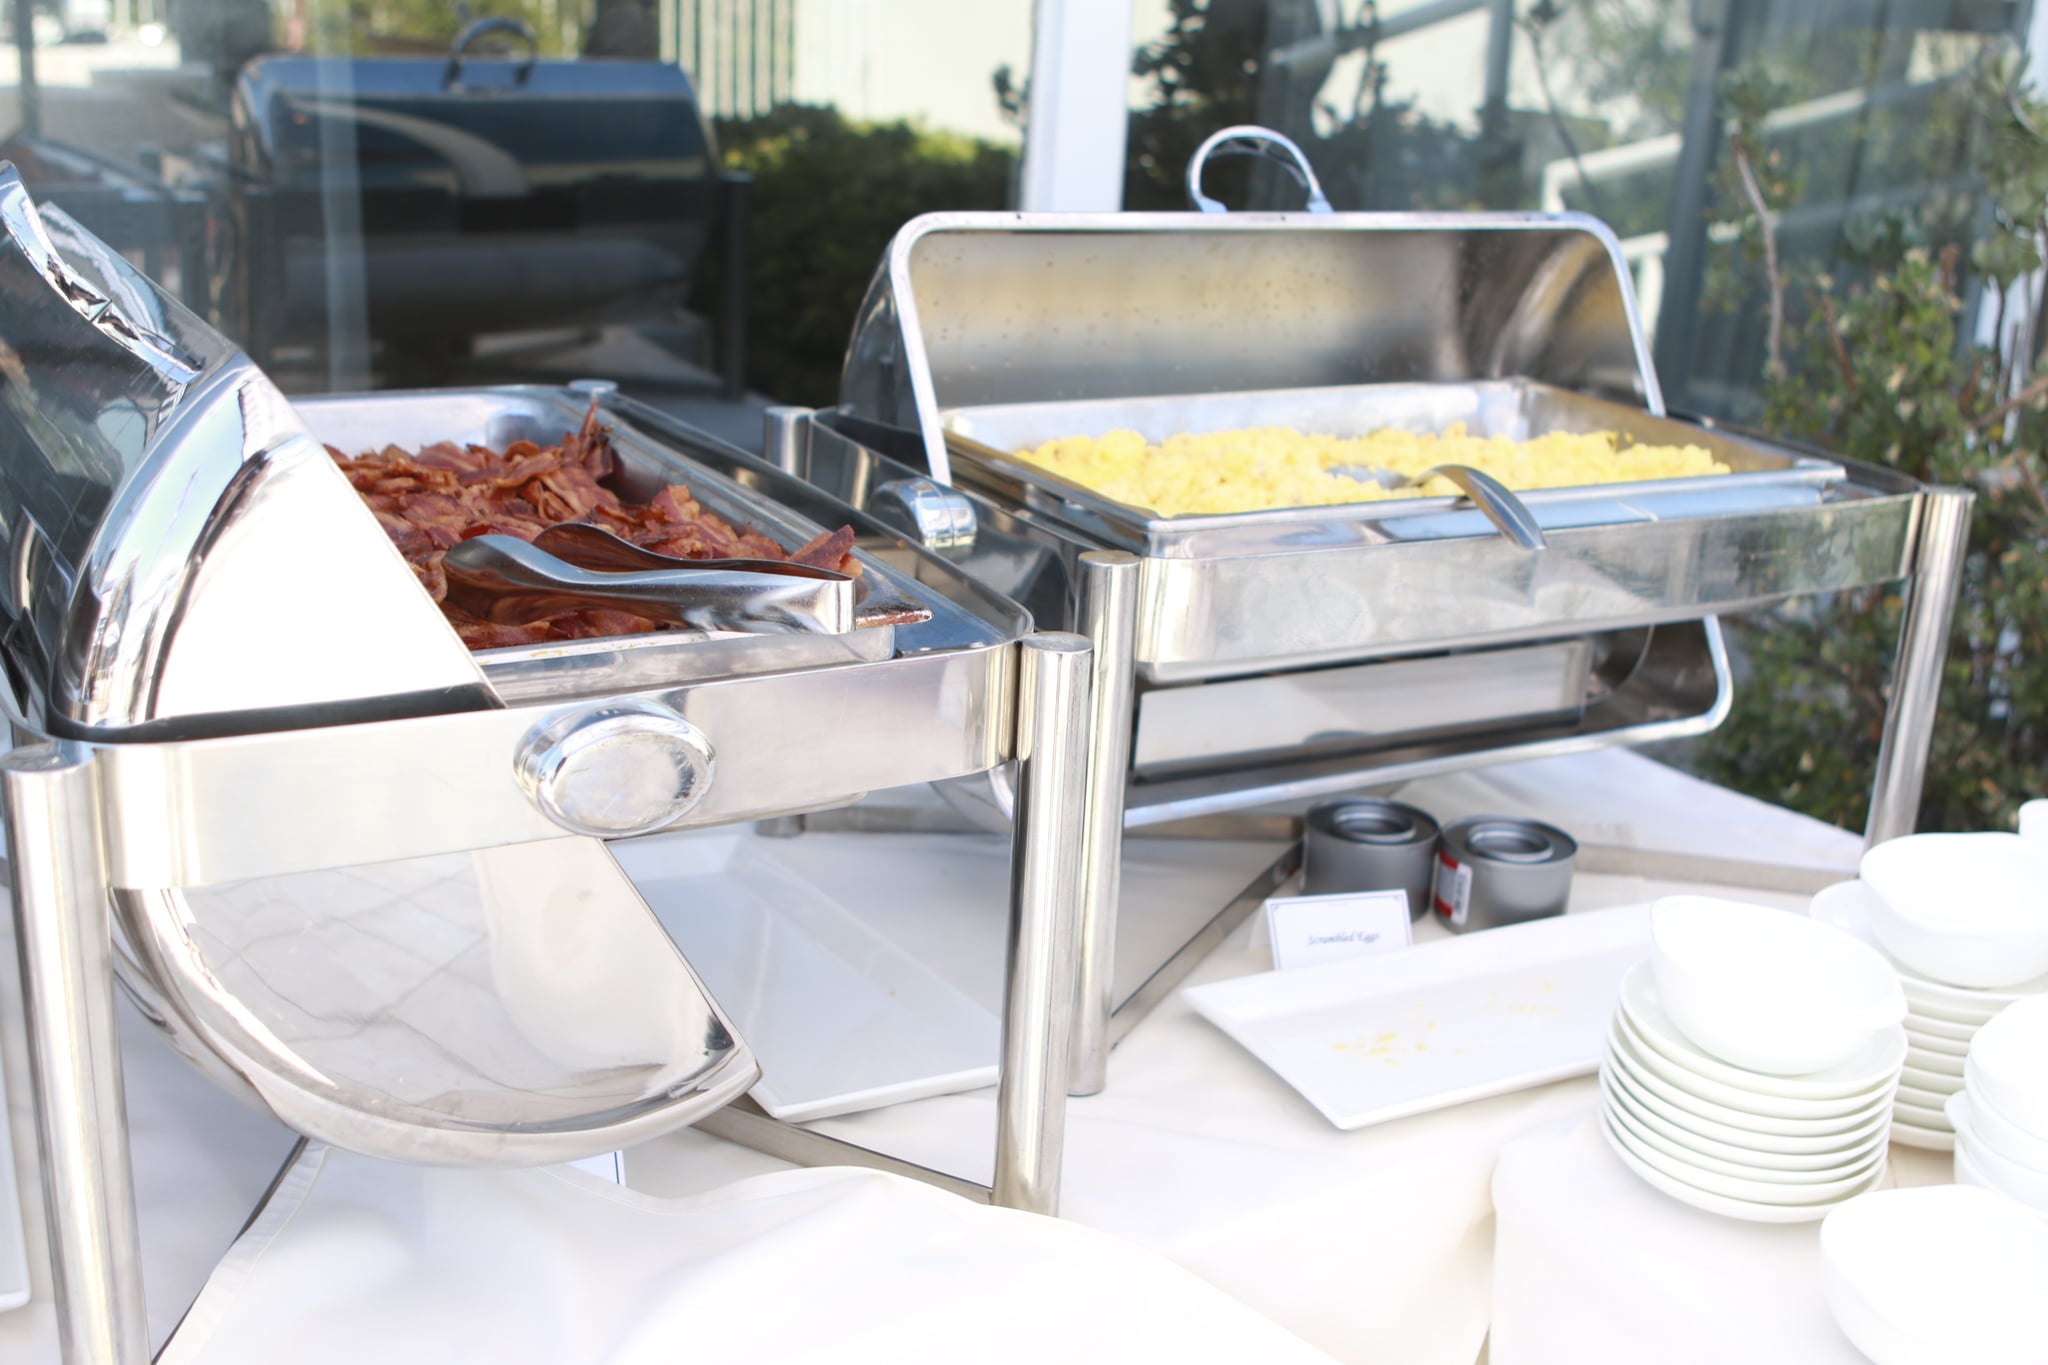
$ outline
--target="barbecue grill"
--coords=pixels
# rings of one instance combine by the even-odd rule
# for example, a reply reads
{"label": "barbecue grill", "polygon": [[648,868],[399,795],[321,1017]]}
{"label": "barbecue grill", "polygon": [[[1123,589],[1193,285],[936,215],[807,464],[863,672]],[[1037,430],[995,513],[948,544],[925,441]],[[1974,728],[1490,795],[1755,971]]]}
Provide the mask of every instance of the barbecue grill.
{"label": "barbecue grill", "polygon": [[[250,353],[265,364],[280,346],[325,342],[330,324],[330,275],[339,245],[360,230],[362,295],[370,337],[411,359],[446,361],[479,334],[661,318],[680,308],[721,214],[730,253],[741,249],[744,178],[724,178],[689,76],[673,64],[650,61],[538,60],[532,34],[512,20],[492,17],[466,27],[447,57],[335,60],[267,55],[247,63],[234,86],[230,156],[234,219],[240,248],[233,315]],[[492,34],[510,35],[528,50],[519,58],[471,56],[471,47]]]}
{"label": "barbecue grill", "polygon": [[[1034,635],[1022,610],[807,484],[663,419],[603,385],[285,400],[253,363],[60,212],[38,213],[10,168],[0,165],[0,403],[6,702],[19,747],[1,765],[53,1243],[70,1359],[146,1359],[113,1034],[114,980],[201,1069],[304,1134],[385,1158],[442,1163],[549,1163],[616,1148],[714,1113],[750,1087],[759,1069],[608,852],[604,839],[844,805],[877,788],[950,779],[1022,759],[995,1180],[979,1196],[1044,1210],[1055,1200],[1079,900],[1080,779],[1090,655],[1076,636]],[[894,605],[889,626],[818,634],[681,631],[469,652],[321,445],[556,442],[595,404],[609,422],[626,492],[684,482],[705,506],[790,548],[850,522],[868,604]],[[885,1159],[795,1132],[797,1159]]]}
{"label": "barbecue grill", "polygon": [[[1727,715],[1732,685],[1716,616],[1806,595],[1905,580],[1909,602],[1871,818],[1872,840],[1909,831],[1915,814],[1971,496],[1666,413],[1616,241],[1600,222],[1575,214],[1331,214],[929,214],[903,227],[880,264],[850,341],[839,408],[770,416],[770,457],[877,508],[940,555],[1097,646],[1090,809],[1090,905],[1076,1079],[1099,1087],[1105,1048],[1192,964],[1208,930],[1121,1006],[1110,995],[1119,830],[1272,807],[1467,766],[1701,733]],[[1481,435],[1610,430],[1642,442],[1704,445],[1733,472],[1711,478],[1550,490],[1481,503],[1436,497],[1212,516],[1164,517],[1099,496],[1011,453],[1059,437],[1131,427],[1151,439],[1262,424],[1347,436],[1386,427],[1438,432],[1455,420]],[[1010,804],[998,771],[953,789],[960,807],[997,826]],[[1210,139],[1188,170],[1197,203],[1203,155],[1234,140],[1284,143],[1316,204],[1313,172],[1279,135],[1239,128]]]}

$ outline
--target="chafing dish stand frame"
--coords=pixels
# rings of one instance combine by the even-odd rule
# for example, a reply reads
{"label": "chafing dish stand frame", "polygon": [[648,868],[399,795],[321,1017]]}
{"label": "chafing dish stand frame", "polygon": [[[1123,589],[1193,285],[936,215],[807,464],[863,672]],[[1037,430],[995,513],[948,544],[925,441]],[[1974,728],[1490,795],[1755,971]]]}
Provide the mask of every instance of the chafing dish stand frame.
{"label": "chafing dish stand frame", "polygon": [[[1140,558],[1120,551],[1091,551],[1080,556],[1077,624],[1094,648],[1095,684],[1087,776],[1086,853],[1078,1016],[1074,1028],[1073,1076],[1076,1096],[1097,1093],[1107,1084],[1108,1052],[1222,940],[1299,870],[1299,848],[1291,849],[1168,958],[1120,1005],[1114,998],[1115,937],[1127,779],[1135,726],[1129,697],[1134,669]],[[1915,494],[1909,575],[1903,580],[1903,613],[1865,831],[1866,848],[1914,831],[1923,788],[1952,620],[1966,553],[1974,494],[1962,489],[1922,485]],[[1655,853],[1632,849],[1628,858],[1607,860],[1604,871],[1655,876],[1663,867]],[[1201,819],[1207,832],[1254,832],[1260,817],[1223,813]],[[1721,875],[1744,875],[1745,864],[1720,864]],[[1778,869],[1757,867],[1756,880],[1775,881]],[[1565,745],[1554,751],[1568,752],[1591,745]]]}
{"label": "chafing dish stand frame", "polygon": [[[1079,952],[1078,1012],[1073,1027],[1072,1094],[1091,1095],[1105,1088],[1109,1051],[1216,946],[1298,870],[1298,849],[1279,859],[1164,960],[1120,1003],[1114,996],[1116,922],[1124,831],[1134,827],[1198,830],[1206,837],[1275,837],[1273,818],[1226,805],[1177,812],[1177,818],[1129,821],[1126,803],[1135,730],[1133,703],[1145,560],[1115,548],[1079,552],[1071,573],[1071,623],[1093,646],[1084,834],[1084,909]],[[1951,621],[1962,574],[1974,495],[1969,490],[1920,485],[1892,471],[1853,467],[1910,503],[1904,527],[1904,609],[1866,829],[1866,846],[1913,831],[1923,787]],[[930,504],[911,509],[912,539],[945,558],[956,545],[972,545],[978,522],[992,510],[977,494],[936,489],[922,471],[821,424],[814,409],[771,408],[765,422],[766,457],[781,468],[806,474],[818,442],[861,453],[872,465],[861,480],[880,489],[924,488]],[[1305,798],[1397,783],[1464,765],[1426,760],[1318,780],[1295,794]],[[1701,861],[1636,850],[1600,850],[1605,872],[1697,876]],[[1517,744],[1490,761],[1503,762],[1583,752],[1604,744],[1598,735]],[[1787,869],[1714,859],[1714,874],[1780,890],[1787,889]],[[1288,793],[1271,791],[1258,804],[1268,806]]]}
{"label": "chafing dish stand frame", "polygon": [[[117,1036],[110,891],[115,885],[233,879],[366,861],[360,842],[298,838],[283,856],[267,845],[276,820],[248,814],[282,807],[302,829],[325,830],[320,804],[353,799],[305,782],[300,762],[343,747],[401,760],[383,769],[389,791],[404,792],[410,776],[463,770],[450,756],[511,753],[518,734],[559,705],[546,705],[156,745],[37,742],[0,757],[0,771],[61,1354],[66,1365],[143,1365],[150,1357]],[[1046,631],[1016,641],[1008,693],[1015,722],[1008,756],[1020,762],[1019,809],[1012,842],[1010,903],[993,1182],[986,1188],[747,1111],[698,1125],[801,1164],[855,1164],[918,1178],[984,1202],[1052,1215],[1057,1207],[1081,916],[1081,774],[1087,761],[1091,649],[1079,636]],[[439,821],[424,812],[375,854],[397,859],[478,847],[476,816]],[[534,809],[497,822],[503,844],[561,835]],[[206,846],[202,857],[164,835],[172,817]],[[206,790],[235,792],[232,802],[193,799]]]}
{"label": "chafing dish stand frame", "polygon": [[[1636,725],[1633,742],[1705,732],[1726,717],[1730,680],[1715,613],[1878,583],[1903,583],[1905,602],[1865,837],[1872,845],[1915,827],[1974,494],[1922,484],[1894,471],[1831,458],[1842,485],[1816,497],[1811,516],[1856,549],[1813,561],[1770,553],[1769,540],[1805,541],[1804,510],[1768,498],[1747,512],[1766,544],[1681,542],[1688,526],[1714,528],[1719,512],[1671,503],[1634,526],[1561,518],[1553,558],[1626,570],[1631,553],[1658,563],[1722,567],[1673,585],[1649,575],[1647,592],[1561,598],[1548,609],[1506,614],[1462,642],[1425,623],[1397,622],[1308,657],[1173,636],[1179,615],[1258,610],[1272,594],[1190,587],[1193,570],[1263,566],[1358,561],[1381,550],[1352,543],[1352,525],[1319,525],[1329,509],[1303,509],[1307,520],[1210,542],[1165,520],[1003,463],[981,469],[946,417],[1060,397],[1077,400],[1366,384],[1424,384],[1516,376],[1600,396],[1662,420],[1667,415],[1617,240],[1603,223],[1574,214],[1332,214],[1304,157],[1284,137],[1248,127],[1222,130],[1198,149],[1186,172],[1195,214],[929,215],[906,224],[883,255],[850,341],[838,410],[774,410],[765,421],[765,455],[785,470],[811,466],[819,443],[857,451],[873,493],[890,496],[924,548],[956,560],[970,556],[982,525],[1046,548],[1066,563],[1063,619],[1094,646],[1074,1094],[1103,1089],[1109,1049],[1295,869],[1285,856],[1167,958],[1121,1006],[1113,997],[1122,836],[1129,827],[1198,817],[1213,833],[1258,820],[1244,812],[1486,762],[1564,754],[1627,740],[1628,731],[1551,736],[1443,757],[1411,752],[1383,762],[1229,778],[1132,809],[1136,675],[1149,666],[1159,683],[1434,648],[1532,639],[1546,632],[1701,620],[1718,693],[1710,710],[1672,725]],[[1482,346],[1417,347],[1435,360],[1361,370],[1359,337],[1343,302],[1361,291],[1408,301],[1412,282],[1388,262],[1403,262],[1450,291],[1458,308],[1476,308],[1475,276],[1522,289],[1504,322],[1459,316]],[[1204,158],[1223,146],[1291,158],[1309,201],[1304,214],[1231,214],[1199,192]],[[1414,250],[1377,249],[1314,257],[1328,281],[1314,325],[1300,315],[1300,294],[1317,276],[1302,248],[1232,277],[1232,292],[1203,294],[1173,270],[1209,268],[1218,244],[1298,243],[1408,243]],[[1528,592],[1521,550],[1464,534],[1413,548],[1497,588]],[[1241,308],[1235,348],[1195,355],[1175,342],[1207,335],[1196,305]],[[1549,244],[1542,268],[1505,269],[1515,242]],[[1573,298],[1586,319],[1573,345],[1536,344],[1568,319]],[[1070,278],[1097,285],[1071,317],[1055,312]],[[1109,363],[1133,352],[1153,366],[1142,379]],[[1264,587],[1300,591],[1299,579],[1271,574]],[[836,415],[868,430],[837,429]]]}

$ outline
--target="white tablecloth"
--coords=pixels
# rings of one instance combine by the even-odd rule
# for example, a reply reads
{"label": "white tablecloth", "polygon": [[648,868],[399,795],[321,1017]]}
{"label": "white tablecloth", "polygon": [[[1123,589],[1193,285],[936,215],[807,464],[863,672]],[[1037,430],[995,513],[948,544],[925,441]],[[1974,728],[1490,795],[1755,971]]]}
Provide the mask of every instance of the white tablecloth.
{"label": "white tablecloth", "polygon": [[[1501,1148],[1536,1127],[1591,1112],[1590,1084],[1567,1082],[1353,1133],[1336,1132],[1277,1078],[1174,1000],[1136,1029],[1114,1056],[1109,1091],[1071,1106],[1063,1215],[1167,1257],[1299,1337],[1343,1360],[1468,1365],[1480,1351],[1494,1308],[1492,1179]],[[1541,814],[1590,841],[1810,865],[1853,863],[1854,836],[1705,785],[1624,752],[1607,752],[1433,779],[1404,793],[1445,819],[1482,811]],[[174,1318],[274,1171],[281,1133],[218,1099],[155,1111],[133,1099],[153,1319]],[[494,1224],[390,1221],[371,1242],[352,1238],[346,1217],[326,1221],[294,1251],[302,1272],[317,1278],[373,1276],[412,1303],[450,1258],[456,1230],[487,1240]],[[826,1122],[827,1130],[965,1175],[985,1178],[994,1124],[989,1094],[977,1091]],[[692,1132],[636,1148],[627,1161],[630,1183],[649,1195],[690,1199],[784,1167],[775,1161]],[[480,1177],[365,1165],[362,1192],[381,1180],[425,1208],[481,1208],[476,1189],[544,1187],[552,1173]],[[1210,956],[1192,979],[1209,981],[1269,967],[1255,919]],[[1587,876],[1575,888],[1575,909],[1639,902],[1673,888],[1641,879]],[[0,1359],[41,1362],[55,1356],[33,1310],[0,1317]],[[131,1086],[169,1067],[168,1091],[207,1090],[154,1043],[130,1051]],[[403,1331],[379,1339],[378,1356],[390,1364],[443,1358]],[[952,969],[985,982],[991,951],[964,930]],[[807,835],[794,842],[827,857],[833,840],[863,841],[888,866],[886,837]],[[1002,884],[956,888],[960,924],[971,924],[976,897],[1000,905]],[[232,1173],[214,1190],[166,1176],[193,1162]],[[458,1282],[448,1313],[489,1312],[477,1285]],[[931,1311],[915,1281],[877,1271],[878,1281],[902,1284],[906,1314]],[[1201,890],[1212,910],[1239,887],[1240,875]],[[437,1244],[435,1255],[391,1236],[407,1228]],[[15,1065],[11,1090],[25,1096],[26,1073]],[[24,1152],[34,1152],[26,1123],[16,1122]],[[412,1266],[402,1283],[379,1267]]]}
{"label": "white tablecloth", "polygon": [[[296,1135],[242,1106],[189,1067],[124,1001],[121,1010],[121,1039],[151,1338],[159,1346],[168,1338],[221,1256],[227,1251],[296,1142]],[[0,1363],[42,1365],[57,1358],[34,1119],[10,910],[0,901],[0,1071],[5,1077],[5,1106],[27,1236],[33,1296],[28,1306],[0,1315]]]}
{"label": "white tablecloth", "polygon": [[[1357,1132],[1337,1132],[1278,1078],[1174,998],[1135,1030],[1113,1056],[1108,1091],[1070,1104],[1062,1214],[1164,1253],[1342,1360],[1470,1365],[1485,1341],[1492,1305],[1493,1217],[1489,1186],[1498,1151],[1518,1135],[1562,1117],[1590,1112],[1594,1090],[1589,1080],[1548,1086]],[[1852,866],[1860,841],[1841,831],[1704,784],[1628,753],[1609,752],[1446,776],[1415,784],[1401,793],[1446,821],[1481,812],[1543,815],[1590,841],[1807,866]],[[990,1097],[979,1092],[900,1105],[818,1125],[829,1132],[960,1175],[985,1180],[994,1121]],[[680,1192],[711,1187],[732,1172],[759,1170],[764,1159],[687,1132],[630,1153],[629,1176],[641,1188]],[[1256,916],[1197,969],[1191,984],[1268,970],[1270,960]],[[1635,878],[1581,877],[1573,889],[1575,910],[1638,903],[1680,887]],[[1762,901],[1796,907],[1804,898],[1754,896]],[[1425,922],[1421,936],[1444,932]]]}
{"label": "white tablecloth", "polygon": [[235,1246],[164,1356],[161,1365],[359,1365],[359,1361],[487,1361],[494,1365],[667,1365],[679,1360],[898,1365],[907,1361],[1045,1362],[1067,1358],[1315,1365],[1328,1359],[1164,1259],[1071,1223],[980,1206],[899,1177],[840,1168],[756,1176],[689,1199],[655,1199],[575,1171],[425,1171],[316,1148],[295,1168],[256,1226]]}
{"label": "white tablecloth", "polygon": [[[1626,1168],[1608,1147],[1592,1117],[1579,1117],[1531,1133],[1506,1146],[1492,1182],[1497,1221],[1491,1365],[1729,1365],[1856,1365],[1864,1359],[1833,1324],[1820,1289],[1817,1224],[1767,1225],[1736,1221],[1695,1210],[1652,1189]],[[1953,1177],[1949,1156],[1894,1146],[1888,1185],[1943,1183]]]}

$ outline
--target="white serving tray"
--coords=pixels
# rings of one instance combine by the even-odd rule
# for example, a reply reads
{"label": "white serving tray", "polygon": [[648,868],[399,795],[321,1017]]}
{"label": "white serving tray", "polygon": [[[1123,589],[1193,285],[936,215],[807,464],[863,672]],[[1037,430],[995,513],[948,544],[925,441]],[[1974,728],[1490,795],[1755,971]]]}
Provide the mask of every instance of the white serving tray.
{"label": "white serving tray", "polygon": [[994,1084],[999,1047],[997,1016],[861,921],[820,885],[785,866],[774,856],[775,844],[740,829],[613,844],[613,853],[760,1062],[764,1077],[750,1094],[770,1115],[792,1121],[807,1121]]}
{"label": "white serving tray", "polygon": [[1597,1070],[1623,974],[1651,950],[1648,905],[1568,915],[1471,933],[1374,956],[1186,988],[1181,993],[1192,1007],[1263,1062],[1341,1129],[1353,1129]]}

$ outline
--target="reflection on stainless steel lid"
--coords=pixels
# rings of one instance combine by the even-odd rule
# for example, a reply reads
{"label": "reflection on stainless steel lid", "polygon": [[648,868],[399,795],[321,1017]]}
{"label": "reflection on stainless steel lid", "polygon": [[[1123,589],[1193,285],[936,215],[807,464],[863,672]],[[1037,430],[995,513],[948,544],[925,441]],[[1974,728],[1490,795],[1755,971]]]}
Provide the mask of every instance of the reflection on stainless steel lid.
{"label": "reflection on stainless steel lid", "polygon": [[[7,637],[41,723],[68,735],[163,732],[202,734],[250,726],[250,712],[268,713],[270,729],[290,724],[295,707],[339,707],[323,721],[490,705],[476,666],[433,611],[378,528],[268,379],[203,322],[60,213],[40,215],[11,171],[0,172],[0,333],[9,339],[0,364],[0,412],[11,446],[0,481],[0,525],[8,539],[9,613],[29,623]],[[374,651],[358,647],[364,631],[386,643]]]}
{"label": "reflection on stainless steel lid", "polygon": [[[131,936],[159,947],[150,965],[212,1049],[285,1123],[353,1149],[418,1161],[546,1161],[670,1128],[678,1101],[709,1109],[742,1093],[757,1075],[748,1053],[599,841],[568,839],[167,893],[121,893]],[[189,954],[161,951],[175,931],[165,918],[188,914]]]}

